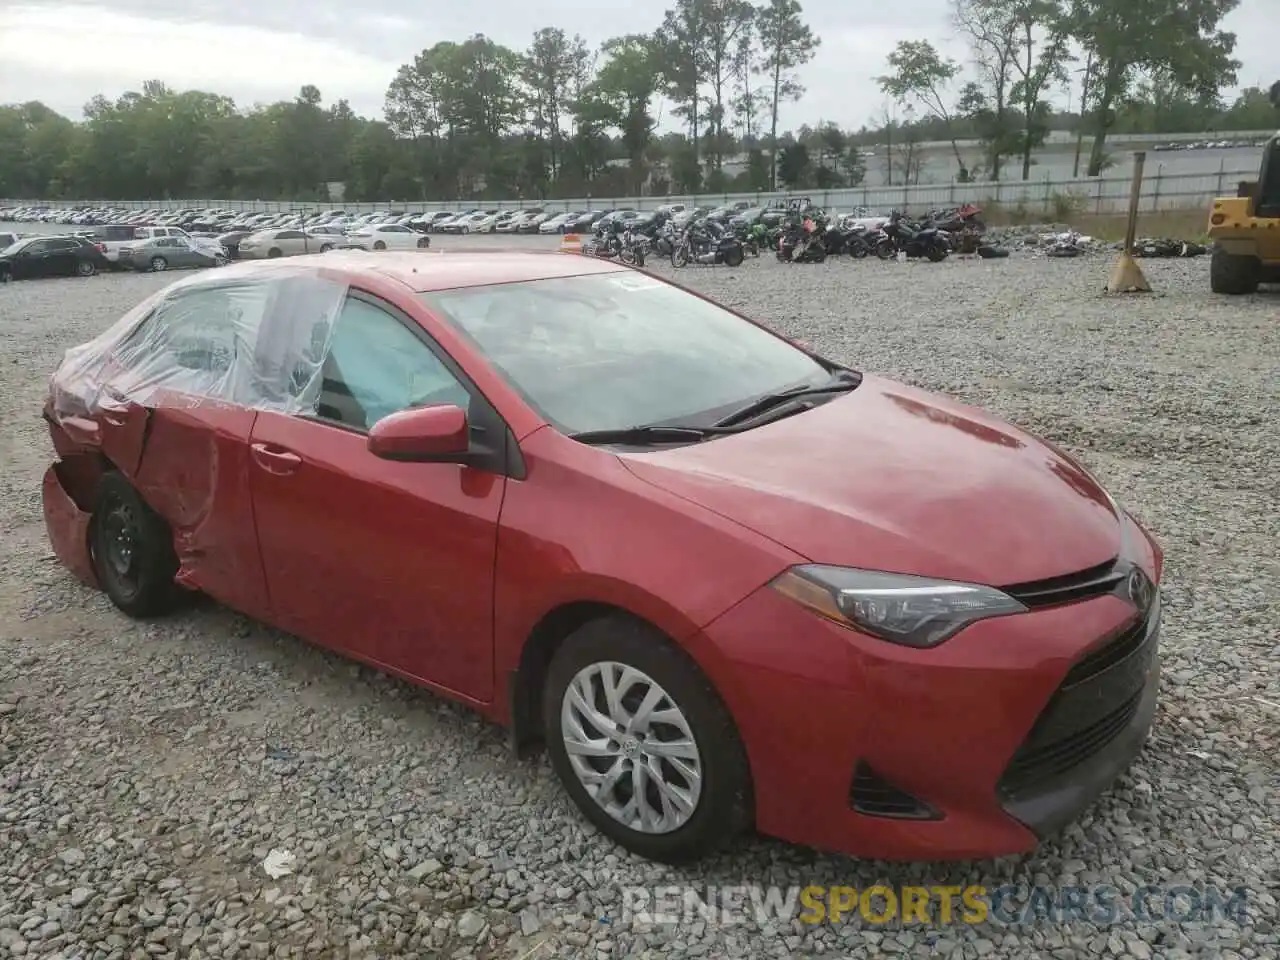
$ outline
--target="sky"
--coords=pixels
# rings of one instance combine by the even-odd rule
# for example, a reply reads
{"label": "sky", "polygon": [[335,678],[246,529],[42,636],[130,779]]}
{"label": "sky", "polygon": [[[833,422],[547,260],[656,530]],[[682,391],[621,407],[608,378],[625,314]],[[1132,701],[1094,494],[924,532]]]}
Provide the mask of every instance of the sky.
{"label": "sky", "polygon": [[[0,103],[39,100],[70,117],[80,119],[83,105],[98,92],[112,99],[152,78],[178,89],[197,88],[232,96],[241,106],[292,98],[303,84],[316,84],[327,103],[345,97],[361,115],[381,117],[385,91],[399,65],[440,40],[462,40],[478,31],[518,50],[526,49],[535,30],[554,25],[582,35],[592,46],[618,34],[653,31],[661,20],[663,4],[612,4],[591,0],[486,0],[482,3],[422,2],[418,0],[374,0],[358,5],[349,0],[223,0],[189,5],[171,0],[132,0],[121,8],[72,0],[0,0]],[[885,57],[899,39],[927,39],[963,64],[968,54],[950,22],[951,0],[894,0],[885,4],[844,0],[802,0],[805,18],[822,43],[814,59],[800,71],[806,92],[799,102],[783,106],[781,128],[831,121],[850,129],[873,121],[886,106],[873,78],[885,71]],[[1224,25],[1239,36],[1235,55],[1242,63],[1238,86],[1268,85],[1280,79],[1280,0],[1243,0]],[[659,105],[661,127],[674,128],[668,109]],[[1067,106],[1068,95],[1059,91],[1053,99]]]}

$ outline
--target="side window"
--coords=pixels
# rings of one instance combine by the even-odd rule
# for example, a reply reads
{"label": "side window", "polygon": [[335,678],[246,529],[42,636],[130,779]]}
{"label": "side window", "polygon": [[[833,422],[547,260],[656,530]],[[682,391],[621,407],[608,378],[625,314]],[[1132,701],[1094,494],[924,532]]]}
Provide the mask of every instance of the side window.
{"label": "side window", "polygon": [[304,238],[304,234],[296,230],[282,230],[277,233],[277,239],[287,239],[291,240]]}
{"label": "side window", "polygon": [[387,415],[412,407],[449,402],[468,410],[470,393],[424,343],[391,312],[366,301],[349,296],[336,322],[323,368],[318,416],[363,431]]}
{"label": "side window", "polygon": [[49,252],[52,248],[50,241],[35,241],[25,248],[28,253],[34,255],[43,254]]}

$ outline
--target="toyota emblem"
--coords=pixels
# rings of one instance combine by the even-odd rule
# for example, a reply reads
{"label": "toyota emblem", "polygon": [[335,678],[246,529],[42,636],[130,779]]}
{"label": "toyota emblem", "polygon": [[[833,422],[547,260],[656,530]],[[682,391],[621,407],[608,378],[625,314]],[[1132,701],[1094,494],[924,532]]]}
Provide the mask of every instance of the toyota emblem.
{"label": "toyota emblem", "polygon": [[1154,587],[1147,575],[1139,568],[1135,567],[1131,571],[1127,580],[1127,589],[1130,600],[1139,611],[1145,613],[1149,608],[1152,602],[1154,594]]}

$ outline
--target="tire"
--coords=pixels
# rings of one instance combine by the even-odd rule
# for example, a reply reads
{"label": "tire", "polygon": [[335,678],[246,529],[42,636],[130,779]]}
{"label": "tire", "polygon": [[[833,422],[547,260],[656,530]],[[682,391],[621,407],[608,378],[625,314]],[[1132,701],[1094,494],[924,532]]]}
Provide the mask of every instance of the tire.
{"label": "tire", "polygon": [[643,267],[645,264],[645,259],[646,255],[643,249],[638,249],[635,254],[634,260],[636,267]]}
{"label": "tire", "polygon": [[373,245],[373,249],[379,251],[386,251],[386,245],[384,241],[378,240]]}
{"label": "tire", "polygon": [[[726,845],[752,822],[751,781],[746,755],[731,717],[711,684],[688,656],[654,628],[621,615],[592,621],[571,634],[558,649],[549,668],[543,698],[544,735],[552,765],[571,798],[594,825],[621,846],[651,860],[673,864],[695,861]],[[623,692],[617,718],[628,719],[644,692],[658,686],[683,722],[637,731],[647,736],[607,738],[568,698],[572,688],[600,693],[601,670],[617,671],[610,664],[619,664],[640,674]],[[670,814],[659,804],[663,818],[653,830],[640,830],[622,821],[627,812],[626,798],[634,781],[625,775],[609,795],[618,811],[613,814],[591,795],[578,773],[624,768],[647,758],[646,770],[656,767],[669,787],[680,789],[693,806],[664,823]],[[693,756],[684,755],[686,769],[700,773],[696,788],[669,759],[647,751],[646,746],[690,737],[694,743]],[[601,756],[570,755],[566,747],[566,734],[580,741],[597,740],[611,753]],[[646,779],[647,794],[652,809],[657,789]],[[596,696],[593,705],[600,706],[604,699]]]}
{"label": "tire", "polygon": [[934,244],[929,247],[926,255],[930,262],[940,262],[944,260],[948,257],[950,251],[944,244]]}
{"label": "tire", "polygon": [[282,257],[282,251],[278,248],[273,247],[269,250],[267,255],[269,259],[273,259]]}
{"label": "tire", "polygon": [[882,260],[888,260],[893,259],[896,255],[896,251],[891,241],[885,240],[881,240],[875,246],[874,251],[878,258]]}
{"label": "tire", "polygon": [[166,270],[168,265],[167,260],[162,256],[157,255],[152,258],[150,262],[150,268],[152,272],[162,272]]}
{"label": "tire", "polygon": [[421,237],[417,239],[416,244],[417,248],[422,249],[427,249],[430,245],[430,241],[428,237]]}
{"label": "tire", "polygon": [[329,243],[325,243],[320,246],[319,251],[321,253],[328,253],[333,249],[333,245]]}
{"label": "tire", "polygon": [[91,277],[95,275],[97,271],[96,266],[91,260],[78,260],[76,266],[76,275],[82,277]]}
{"label": "tire", "polygon": [[1261,280],[1261,264],[1257,257],[1227,253],[1219,248],[1215,248],[1211,256],[1210,269],[1210,285],[1213,293],[1229,295],[1245,295],[1255,293]]}
{"label": "tire", "polygon": [[688,250],[682,245],[674,248],[671,254],[671,262],[673,267],[678,268],[686,266],[689,261],[689,257]]}
{"label": "tire", "polygon": [[744,256],[743,249],[740,245],[731,248],[725,252],[723,261],[727,266],[734,267],[740,266],[744,261]]}
{"label": "tire", "polygon": [[91,558],[100,584],[114,605],[129,616],[139,619],[156,616],[174,609],[183,598],[183,590],[173,581],[179,566],[169,526],[145,502],[131,484],[119,472],[106,473],[100,482],[90,525]]}
{"label": "tire", "polygon": [[863,242],[857,241],[849,246],[848,252],[851,259],[858,260],[866,258],[870,251],[867,245]]}

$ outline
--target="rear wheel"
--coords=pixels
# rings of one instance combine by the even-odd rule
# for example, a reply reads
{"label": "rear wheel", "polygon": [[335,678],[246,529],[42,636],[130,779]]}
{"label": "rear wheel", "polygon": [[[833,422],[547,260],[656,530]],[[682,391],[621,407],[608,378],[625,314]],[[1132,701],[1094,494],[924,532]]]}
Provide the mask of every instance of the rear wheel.
{"label": "rear wheel", "polygon": [[709,681],[687,655],[651,626],[625,617],[609,617],[586,624],[565,640],[550,664],[543,696],[544,734],[552,764],[570,796],[589,820],[620,845],[649,859],[670,863],[694,861],[724,845],[749,824],[751,807],[750,777],[745,752],[731,717]]}
{"label": "rear wheel", "polygon": [[102,477],[90,526],[91,556],[99,582],[115,606],[132,617],[145,618],[166,612],[176,606],[184,594],[173,580],[179,566],[168,525],[146,504],[133,486],[119,472],[109,472]]}
{"label": "rear wheel", "polygon": [[1228,253],[1216,247],[1211,257],[1210,270],[1210,283],[1212,292],[1220,294],[1235,295],[1251,294],[1257,291],[1261,278],[1261,264],[1257,257]]}
{"label": "rear wheel", "polygon": [[96,272],[96,266],[92,261],[86,260],[77,260],[76,273],[82,277],[92,277]]}
{"label": "rear wheel", "polygon": [[167,269],[167,260],[162,256],[154,256],[150,262],[150,267],[153,272],[161,272]]}
{"label": "rear wheel", "polygon": [[892,242],[886,239],[878,242],[875,247],[874,251],[879,259],[884,260],[892,259],[896,254],[896,250]]}
{"label": "rear wheel", "polygon": [[280,258],[282,255],[282,250],[272,247],[268,252],[268,258]]}
{"label": "rear wheel", "polygon": [[378,240],[373,245],[374,250],[382,251],[386,251],[386,245],[384,241]]}
{"label": "rear wheel", "polygon": [[324,243],[319,247],[319,252],[323,253],[327,253],[333,249],[333,245],[329,243]]}
{"label": "rear wheel", "polygon": [[723,258],[725,264],[731,267],[736,267],[741,265],[744,261],[744,252],[740,244],[725,251]]}

